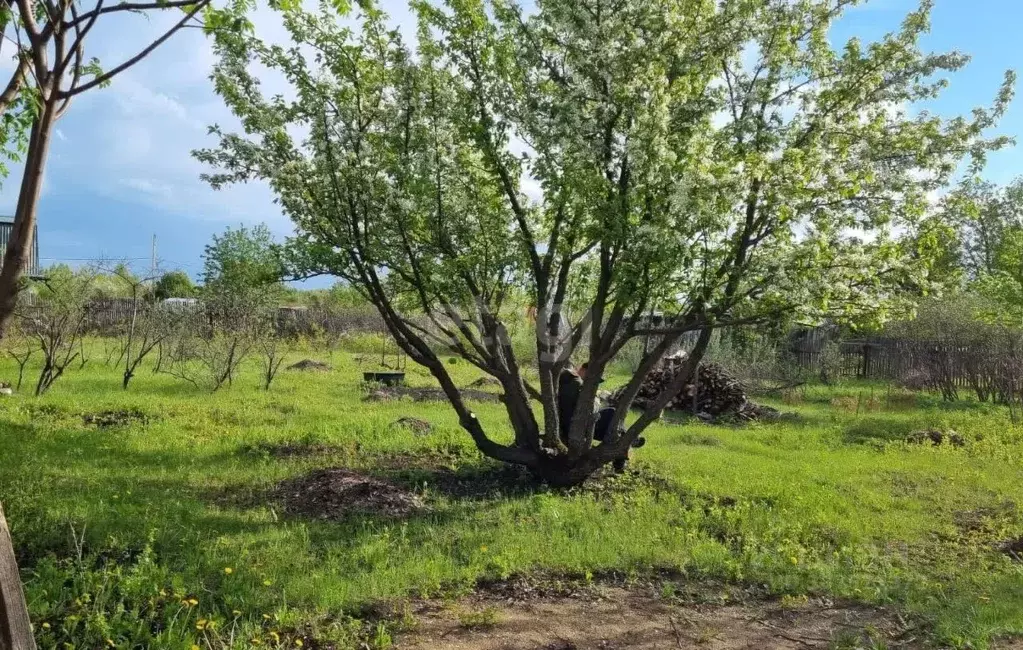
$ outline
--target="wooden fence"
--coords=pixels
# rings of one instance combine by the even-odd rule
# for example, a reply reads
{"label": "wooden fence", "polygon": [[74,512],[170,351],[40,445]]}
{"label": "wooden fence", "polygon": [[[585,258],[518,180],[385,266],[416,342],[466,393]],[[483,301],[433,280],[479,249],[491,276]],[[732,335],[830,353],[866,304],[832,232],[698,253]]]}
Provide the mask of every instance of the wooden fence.
{"label": "wooden fence", "polygon": [[[874,380],[897,381],[905,380],[914,373],[934,372],[936,367],[957,387],[971,387],[976,381],[979,373],[978,364],[984,364],[988,360],[1012,354],[1008,347],[1004,350],[987,347],[981,347],[937,341],[925,341],[876,337],[837,341],[837,356],[834,360],[839,376]],[[836,353],[825,346],[795,346],[789,352],[797,366],[812,372],[819,372],[828,357]]]}
{"label": "wooden fence", "polygon": [[35,650],[35,643],[10,535],[1,504],[0,505],[0,650]]}

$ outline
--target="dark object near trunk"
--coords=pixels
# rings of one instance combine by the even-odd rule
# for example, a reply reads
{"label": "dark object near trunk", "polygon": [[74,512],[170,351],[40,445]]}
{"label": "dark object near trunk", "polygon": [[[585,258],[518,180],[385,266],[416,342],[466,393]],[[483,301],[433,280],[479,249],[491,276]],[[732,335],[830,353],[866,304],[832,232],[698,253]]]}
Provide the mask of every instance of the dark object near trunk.
{"label": "dark object near trunk", "polygon": [[[695,416],[707,423],[762,420],[777,420],[780,414],[774,409],[755,404],[748,399],[744,385],[717,363],[699,365],[696,374],[667,405],[665,410],[684,413]],[[649,373],[632,405],[636,409],[647,409],[660,392],[675,378],[681,363],[667,359],[663,366]],[[617,403],[621,396],[621,390],[611,395],[611,403]]]}
{"label": "dark object near trunk", "polygon": [[404,384],[405,372],[400,372],[387,371],[385,372],[363,372],[364,381],[380,383],[386,386],[398,386]]}

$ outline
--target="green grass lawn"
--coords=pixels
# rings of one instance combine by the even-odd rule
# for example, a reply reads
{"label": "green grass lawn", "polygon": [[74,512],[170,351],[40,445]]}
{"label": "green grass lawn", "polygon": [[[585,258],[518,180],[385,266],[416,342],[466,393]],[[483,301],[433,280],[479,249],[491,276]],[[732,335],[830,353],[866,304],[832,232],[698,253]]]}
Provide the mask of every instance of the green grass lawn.
{"label": "green grass lawn", "polygon": [[[1023,536],[1023,430],[1013,427],[1003,409],[968,403],[948,406],[923,395],[915,406],[871,387],[811,388],[776,406],[799,414],[798,421],[738,428],[662,422],[648,432],[649,443],[635,455],[637,473],[566,493],[511,486],[505,494],[451,495],[431,484],[441,470],[493,481],[491,466],[478,456],[447,404],[364,403],[360,369],[350,354],[334,353],[332,373],[282,372],[271,392],[261,392],[255,365],[227,389],[211,395],[166,375],[143,370],[125,393],[116,371],[96,360],[67,374],[43,399],[20,395],[0,402],[0,496],[10,522],[41,647],[318,647],[364,639],[380,648],[389,644],[390,629],[361,623],[378,603],[468,590],[477,580],[533,571],[587,575],[610,570],[643,576],[666,569],[687,580],[713,579],[758,586],[778,595],[824,594],[893,606],[921,620],[939,644],[981,648],[994,637],[1023,633],[1023,564],[996,550],[998,542]],[[265,493],[280,481],[319,467],[340,466],[385,473],[418,487],[430,510],[400,521],[365,514],[339,522],[289,517]],[[911,445],[902,441],[910,431],[928,427],[953,428],[968,441],[964,448]],[[135,409],[149,419],[106,428],[84,423],[83,414]],[[328,445],[327,454],[280,457],[266,451],[279,443]],[[510,436],[499,404],[478,404],[478,413],[488,430]],[[410,415],[429,420],[436,428],[425,436],[390,426],[395,419]],[[478,376],[463,362],[452,367],[463,386]],[[431,385],[425,370],[409,367],[412,384]],[[406,454],[403,464],[423,466],[395,473],[395,456]],[[13,365],[3,362],[0,377],[11,377]]]}

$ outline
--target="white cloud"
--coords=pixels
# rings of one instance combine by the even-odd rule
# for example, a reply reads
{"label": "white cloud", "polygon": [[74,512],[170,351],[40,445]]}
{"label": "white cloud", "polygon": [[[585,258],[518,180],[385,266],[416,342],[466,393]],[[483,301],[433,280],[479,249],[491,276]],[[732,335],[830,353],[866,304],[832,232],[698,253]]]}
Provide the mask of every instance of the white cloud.
{"label": "white cloud", "polygon": [[120,184],[131,189],[143,194],[165,198],[172,198],[173,192],[173,188],[168,184],[155,179],[134,178],[120,179]]}
{"label": "white cloud", "polygon": [[[278,232],[290,230],[290,224],[273,203],[271,191],[263,184],[240,185],[215,192],[198,178],[206,169],[190,155],[192,150],[216,145],[207,132],[208,125],[219,124],[227,130],[239,130],[238,122],[213,91],[209,78],[215,59],[210,44],[199,30],[182,30],[143,61],[114,79],[109,88],[90,90],[75,100],[54,141],[49,170],[62,183],[113,199],[146,205],[183,217],[232,222],[265,222]],[[150,42],[181,16],[178,12],[156,12],[147,17],[127,16],[99,22],[90,35],[90,56],[96,55],[107,69],[129,57]],[[252,17],[258,35],[269,41],[287,43],[287,33],[277,14],[262,6]],[[392,0],[382,3],[405,32],[412,32],[413,22],[403,0]],[[272,94],[288,90],[284,79],[266,71],[259,77],[265,93]],[[4,205],[10,187],[0,194],[0,205]]]}

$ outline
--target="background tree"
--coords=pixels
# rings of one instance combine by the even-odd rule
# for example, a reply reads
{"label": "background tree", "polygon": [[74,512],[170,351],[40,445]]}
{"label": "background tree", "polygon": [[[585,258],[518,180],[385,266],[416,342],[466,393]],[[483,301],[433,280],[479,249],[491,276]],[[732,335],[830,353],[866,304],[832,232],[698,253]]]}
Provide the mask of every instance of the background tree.
{"label": "background tree", "polygon": [[[215,236],[204,252],[203,286],[201,293],[203,310],[191,314],[191,322],[179,331],[180,336],[173,346],[175,357],[169,372],[196,385],[204,385],[215,391],[232,382],[239,366],[259,344],[274,335],[275,320],[282,289],[280,260],[270,232],[264,224],[251,228],[227,229],[223,234]],[[273,365],[281,349],[274,344]],[[269,381],[277,371],[275,367]]]}
{"label": "background tree", "polygon": [[[918,39],[928,28],[928,5],[907,16],[900,30],[868,45],[854,38],[837,51],[829,45],[829,29],[852,0],[652,0],[549,0],[529,14],[508,1],[450,0],[444,8],[417,2],[420,26],[415,57],[379,11],[365,2],[355,20],[342,23],[330,9],[311,15],[292,2],[278,5],[294,46],[266,45],[247,30],[216,30],[215,88],[245,126],[245,136],[220,132],[220,147],[197,155],[221,171],[208,177],[214,186],[254,179],[267,180],[301,235],[288,247],[296,273],[339,276],[376,306],[397,344],[435,376],[479,450],[492,458],[525,466],[555,484],[575,484],[624,452],[693,374],[715,329],[760,324],[784,317],[810,322],[826,317],[882,319],[906,303],[901,286],[926,282],[923,266],[892,233],[917,225],[928,209],[927,193],[944,185],[967,155],[979,166],[986,151],[1007,141],[983,139],[1013,94],[1010,74],[993,107],[951,121],[923,112],[909,117],[904,107],[937,95],[946,82],[940,75],[963,67],[966,56],[922,53]],[[653,309],[668,316],[623,393],[613,435],[593,447],[593,403],[604,368],[628,342],[650,331],[643,317]],[[464,401],[437,352],[439,346],[455,352],[500,381],[514,436],[510,441],[491,436]],[[688,332],[697,333],[684,369],[647,410],[617,433],[646,374]],[[535,340],[538,384],[528,382],[505,321],[520,314],[507,298],[518,290],[537,308]],[[555,382],[573,354],[591,363],[566,440],[560,438]],[[254,61],[281,72],[293,86],[295,99],[264,97],[252,72]],[[531,397],[542,401],[542,419],[533,414]]]}
{"label": "background tree", "polygon": [[940,220],[944,227],[955,229],[959,246],[953,249],[959,255],[959,264],[967,281],[966,289],[986,298],[990,307],[987,313],[989,318],[1005,320],[1016,325],[1023,323],[1023,177],[1001,187],[970,176],[943,200],[942,209],[935,219]]}
{"label": "background tree", "polygon": [[947,222],[957,228],[961,242],[960,253],[963,267],[971,280],[998,272],[998,252],[1007,231],[1023,227],[1023,177],[1004,187],[971,176],[964,180],[944,199],[942,213]]}
{"label": "background tree", "polygon": [[[49,148],[56,122],[67,112],[74,98],[89,90],[106,85],[120,73],[141,61],[175,33],[189,24],[202,25],[197,20],[211,0],[161,0],[108,4],[101,0],[90,6],[75,0],[18,0],[8,3],[0,14],[4,45],[13,44],[15,67],[0,97],[0,137],[4,138],[5,151],[22,149],[25,169],[20,183],[13,224],[0,271],[0,337],[16,306],[19,284],[27,259],[36,222],[36,212]],[[144,14],[167,9],[184,11],[182,18],[162,34],[125,60],[105,71],[98,60],[87,56],[88,35],[98,23],[131,13]]]}
{"label": "background tree", "polygon": [[252,228],[241,227],[237,229],[228,228],[223,234],[214,236],[212,243],[206,246],[203,256],[203,297],[208,298],[220,293],[235,296],[241,300],[254,301],[256,293],[265,296],[265,302],[277,302],[281,292],[281,261],[271,233],[265,225],[260,224]]}
{"label": "background tree", "polygon": [[194,298],[197,294],[197,290],[189,275],[183,271],[175,270],[163,274],[156,282],[154,289],[154,297],[158,300],[165,300],[169,298]]}

